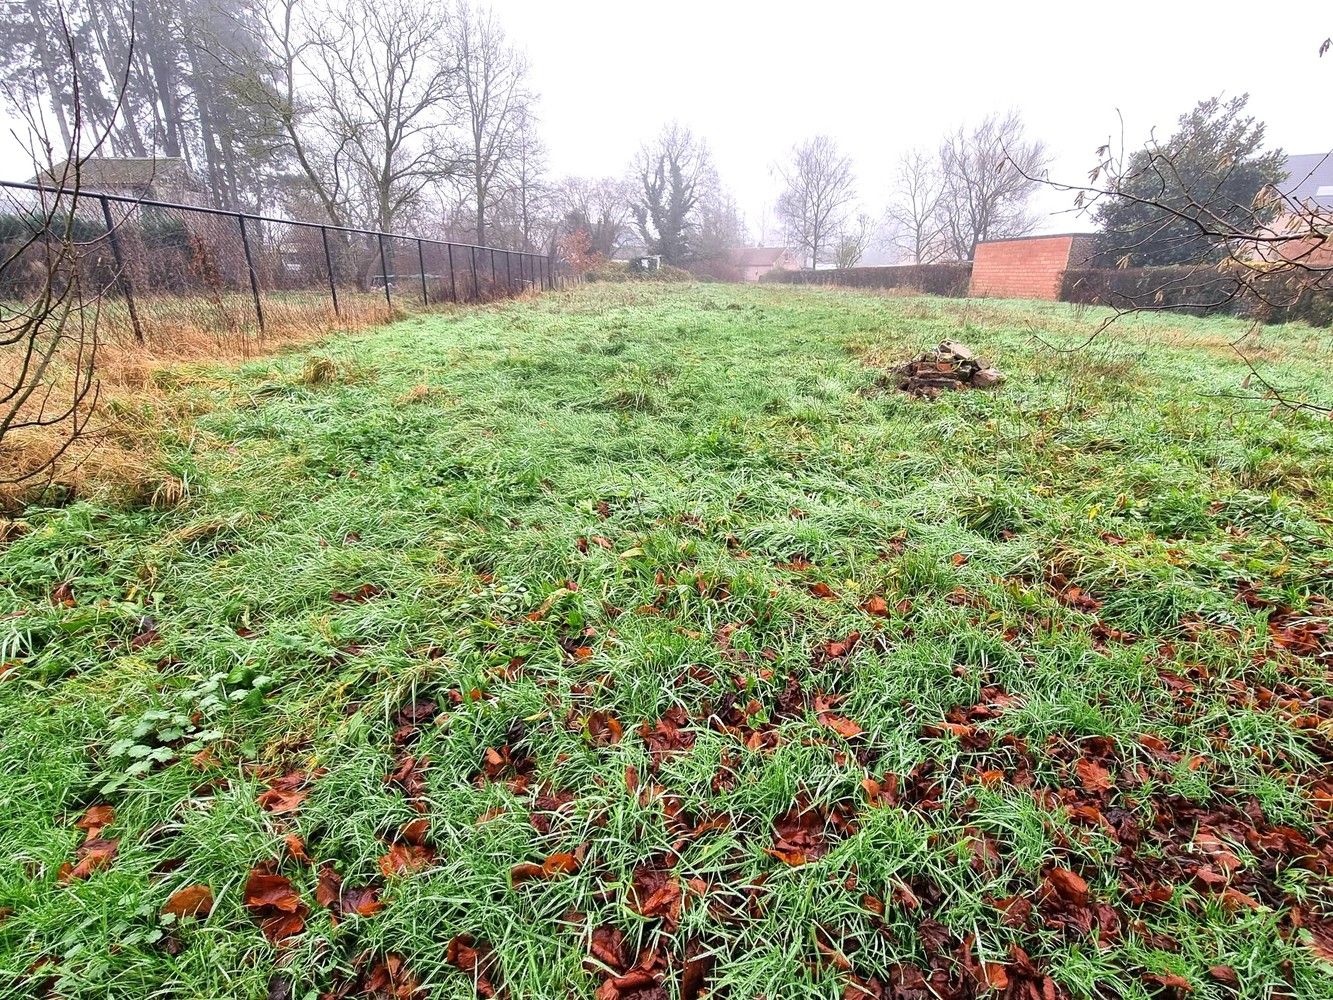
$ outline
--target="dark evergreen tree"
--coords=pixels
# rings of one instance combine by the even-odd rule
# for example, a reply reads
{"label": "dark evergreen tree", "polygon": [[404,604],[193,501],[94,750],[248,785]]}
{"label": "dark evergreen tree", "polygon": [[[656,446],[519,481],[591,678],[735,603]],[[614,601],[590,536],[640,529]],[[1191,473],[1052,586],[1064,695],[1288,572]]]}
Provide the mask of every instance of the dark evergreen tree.
{"label": "dark evergreen tree", "polygon": [[[254,62],[258,0],[167,0],[67,0],[61,4],[26,0],[11,6],[0,20],[0,76],[12,97],[36,109],[53,125],[48,136],[57,160],[71,151],[70,123],[78,116],[86,125],[85,134],[109,133],[101,153],[112,157],[180,157],[209,192],[213,203],[221,207],[254,209],[263,201],[266,173],[274,170],[273,160],[258,155],[257,139],[267,129],[238,98],[235,64]],[[73,42],[74,59],[52,42],[62,36],[62,18]]]}
{"label": "dark evergreen tree", "polygon": [[1261,193],[1285,179],[1285,156],[1281,150],[1264,150],[1265,124],[1245,113],[1248,93],[1225,101],[1220,96],[1201,101],[1188,113],[1179,118],[1176,132],[1163,142],[1149,141],[1111,180],[1109,194],[1096,206],[1095,217],[1104,234],[1102,263],[1108,266],[1192,264],[1221,260],[1227,253],[1226,245],[1204,230],[1250,232],[1267,221],[1276,206],[1266,207]]}
{"label": "dark evergreen tree", "polygon": [[686,128],[673,124],[666,127],[654,143],[643,148],[636,159],[635,172],[638,191],[632,209],[638,231],[647,253],[661,255],[663,262],[682,268],[693,259],[699,200],[712,177],[711,162],[707,147]]}

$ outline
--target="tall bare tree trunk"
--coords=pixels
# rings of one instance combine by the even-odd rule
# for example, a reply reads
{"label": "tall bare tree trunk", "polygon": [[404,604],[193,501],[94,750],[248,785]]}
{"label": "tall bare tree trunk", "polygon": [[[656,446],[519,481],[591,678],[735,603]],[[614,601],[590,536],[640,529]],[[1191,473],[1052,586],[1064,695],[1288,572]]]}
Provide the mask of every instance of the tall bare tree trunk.
{"label": "tall bare tree trunk", "polygon": [[64,148],[72,154],[72,132],[61,95],[64,89],[60,86],[55,74],[55,60],[49,48],[49,34],[37,0],[27,0],[27,10],[33,25],[34,44],[37,50],[43,75],[48,89],[52,111],[56,118]]}
{"label": "tall bare tree trunk", "polygon": [[485,218],[486,184],[481,168],[482,162],[482,155],[481,146],[479,142],[474,146],[477,168],[474,174],[475,208],[475,243],[479,246],[485,246],[486,222]]}
{"label": "tall bare tree trunk", "polygon": [[212,82],[203,71],[198,49],[188,28],[184,34],[186,51],[190,66],[192,87],[195,98],[210,190],[215,204],[220,207],[237,209],[237,193],[230,183],[232,178],[224,168],[221,151],[219,146],[211,93]]}
{"label": "tall bare tree trunk", "polygon": [[181,158],[184,146],[181,138],[182,123],[175,92],[176,65],[166,48],[170,36],[164,34],[154,14],[152,3],[142,5],[144,30],[141,47],[145,52],[161,117],[161,135],[166,156]]}
{"label": "tall bare tree trunk", "polygon": [[[122,30],[118,12],[110,9],[103,3],[89,3],[90,20],[97,42],[103,71],[110,80],[119,82],[128,73],[133,64],[133,55],[129,38]],[[130,107],[130,96],[127,91],[114,111],[119,125],[113,132],[122,143],[128,146],[132,155],[142,157],[149,154]],[[82,92],[87,103],[98,105],[92,109],[99,114],[108,113],[111,109],[105,105],[97,88],[85,88]]]}

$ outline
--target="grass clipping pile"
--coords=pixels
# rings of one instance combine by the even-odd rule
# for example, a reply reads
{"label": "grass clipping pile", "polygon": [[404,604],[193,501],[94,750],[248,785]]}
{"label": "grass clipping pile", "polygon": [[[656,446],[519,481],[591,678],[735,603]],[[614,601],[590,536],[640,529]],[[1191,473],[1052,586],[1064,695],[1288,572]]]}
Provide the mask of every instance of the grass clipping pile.
{"label": "grass clipping pile", "polygon": [[927,399],[934,399],[946,391],[957,391],[969,388],[979,389],[992,387],[1003,381],[1004,377],[1000,371],[976,355],[970,348],[956,341],[944,340],[934,350],[928,351],[896,368],[897,387],[908,394]]}

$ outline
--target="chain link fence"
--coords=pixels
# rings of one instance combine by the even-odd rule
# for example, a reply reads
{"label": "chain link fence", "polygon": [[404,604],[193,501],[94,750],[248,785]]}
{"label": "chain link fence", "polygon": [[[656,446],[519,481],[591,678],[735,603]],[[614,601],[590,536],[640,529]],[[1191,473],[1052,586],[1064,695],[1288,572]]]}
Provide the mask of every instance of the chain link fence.
{"label": "chain link fence", "polygon": [[9,263],[0,274],[0,302],[21,300],[44,287],[49,255],[43,252],[44,241],[71,239],[77,250],[66,258],[78,274],[65,276],[100,288],[99,337],[117,342],[166,343],[200,334],[215,338],[260,337],[311,328],[366,325],[446,303],[484,302],[564,284],[547,255],[273,218],[92,192],[61,190],[0,181],[0,252]]}

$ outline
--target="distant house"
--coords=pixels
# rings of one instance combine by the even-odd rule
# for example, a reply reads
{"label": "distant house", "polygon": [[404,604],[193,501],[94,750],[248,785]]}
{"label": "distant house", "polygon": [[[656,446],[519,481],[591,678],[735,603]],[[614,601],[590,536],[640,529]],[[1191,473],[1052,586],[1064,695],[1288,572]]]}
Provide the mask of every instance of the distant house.
{"label": "distant house", "polygon": [[[179,270],[188,266],[191,256],[205,246],[214,257],[233,259],[243,251],[235,225],[220,226],[217,218],[209,214],[138,204],[142,201],[205,208],[212,206],[207,188],[180,157],[91,157],[80,164],[77,185],[82,194],[107,194],[131,200],[105,204],[111,220],[118,227],[125,252],[143,254],[134,266]],[[38,174],[30,183],[52,188],[76,186],[68,160]]]}
{"label": "distant house", "polygon": [[741,247],[732,249],[728,252],[729,262],[742,282],[756,282],[767,273],[776,270],[799,270],[802,262],[786,247]]}
{"label": "distant house", "polygon": [[1294,154],[1286,159],[1286,179],[1277,185],[1279,191],[1288,202],[1303,206],[1315,206],[1323,211],[1333,213],[1333,153]]}
{"label": "distant house", "polygon": [[1258,256],[1268,259],[1283,257],[1314,266],[1326,267],[1333,263],[1333,250],[1328,241],[1333,234],[1333,153],[1294,154],[1286,159],[1286,178],[1275,186],[1282,199],[1282,205],[1277,217],[1258,234],[1266,238],[1281,237],[1280,241],[1258,244]]}
{"label": "distant house", "polygon": [[[78,183],[81,190],[138,199],[152,200],[207,207],[209,201],[207,189],[189,168],[185,161],[178,157],[90,157],[80,166]],[[66,161],[38,174],[30,183],[53,187],[74,185],[72,168]]]}

